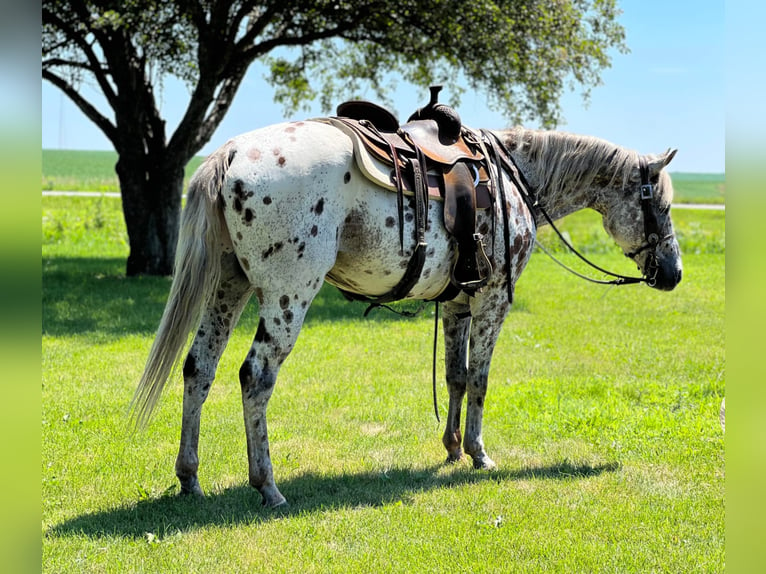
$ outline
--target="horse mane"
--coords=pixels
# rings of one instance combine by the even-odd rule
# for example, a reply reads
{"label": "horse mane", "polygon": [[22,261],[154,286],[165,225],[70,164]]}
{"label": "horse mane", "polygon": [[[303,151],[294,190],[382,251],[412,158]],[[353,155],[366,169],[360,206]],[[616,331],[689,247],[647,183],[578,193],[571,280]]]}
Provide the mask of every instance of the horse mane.
{"label": "horse mane", "polygon": [[[578,188],[585,189],[594,184],[604,187],[613,187],[618,185],[624,189],[628,187],[631,177],[638,165],[639,152],[616,145],[603,139],[592,136],[575,134],[559,131],[526,129],[521,126],[502,132],[511,151],[518,150],[535,166],[539,187],[547,189],[555,193],[565,188]],[[660,177],[659,186],[662,199],[669,202],[672,198],[672,185],[668,185],[669,180],[667,174],[663,173]]]}

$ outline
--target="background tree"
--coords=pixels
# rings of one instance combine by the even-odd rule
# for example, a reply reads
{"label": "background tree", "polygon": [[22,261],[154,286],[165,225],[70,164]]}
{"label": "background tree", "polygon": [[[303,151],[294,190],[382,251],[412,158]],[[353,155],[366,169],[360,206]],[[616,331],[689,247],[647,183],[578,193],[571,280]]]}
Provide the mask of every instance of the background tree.
{"label": "background tree", "polygon": [[[458,85],[487,94],[488,106],[504,113],[512,121],[534,118],[549,126],[556,125],[560,112],[558,101],[565,88],[580,85],[585,96],[598,83],[601,71],[610,64],[609,49],[625,50],[623,29],[617,22],[616,0],[503,0],[497,1],[345,0],[44,0],[42,8],[42,77],[62,90],[108,137],[119,156],[116,166],[130,246],[127,275],[171,273],[178,229],[185,164],[207,143],[229,108],[250,64],[258,58],[268,63],[276,100],[290,113],[319,97],[325,111],[367,86],[385,102],[386,78],[397,77],[424,87],[435,82],[448,83],[455,97]],[[189,104],[175,131],[169,137],[158,109],[155,89],[168,74],[182,79],[190,86]],[[111,108],[111,118],[81,95],[78,87],[86,81],[96,85]]]}

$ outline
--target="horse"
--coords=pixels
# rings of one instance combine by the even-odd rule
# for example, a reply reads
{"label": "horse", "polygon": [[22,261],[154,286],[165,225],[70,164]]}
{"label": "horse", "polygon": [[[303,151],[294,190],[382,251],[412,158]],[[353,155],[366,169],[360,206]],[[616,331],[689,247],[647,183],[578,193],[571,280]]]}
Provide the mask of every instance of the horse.
{"label": "horse", "polygon": [[[229,337],[250,297],[256,295],[260,308],[258,325],[251,347],[239,369],[251,486],[260,493],[264,506],[275,507],[287,503],[274,481],[265,414],[282,365],[296,343],[308,309],[325,281],[349,293],[374,298],[390,291],[400,280],[415,247],[406,241],[402,250],[395,217],[397,195],[372,183],[356,166],[351,138],[328,122],[308,120],[276,124],[234,137],[207,158],[192,177],[182,218],[173,278],[167,303],[131,406],[136,425],[146,424],[174,367],[182,365],[184,388],[180,446],[174,468],[183,494],[204,495],[198,479],[198,442],[201,412]],[[490,208],[476,213],[476,225],[487,241],[493,273],[487,283],[475,293],[458,292],[441,306],[449,406],[442,440],[450,464],[469,455],[476,470],[496,468],[482,441],[482,420],[490,363],[500,330],[511,307],[514,287],[531,256],[542,211],[555,220],[587,207],[601,213],[605,230],[656,290],[672,290],[682,278],[681,256],[670,215],[673,186],[665,168],[677,151],[643,155],[596,137],[520,128],[481,132],[498,141],[534,195],[534,203],[528,200],[507,167],[490,154],[486,159],[505,195],[495,194]],[[439,201],[430,200],[427,208],[426,259],[418,280],[403,298],[411,300],[437,299],[448,284],[456,246],[446,233]],[[415,237],[414,205],[404,205],[404,238]],[[463,436],[460,413],[468,396]]]}

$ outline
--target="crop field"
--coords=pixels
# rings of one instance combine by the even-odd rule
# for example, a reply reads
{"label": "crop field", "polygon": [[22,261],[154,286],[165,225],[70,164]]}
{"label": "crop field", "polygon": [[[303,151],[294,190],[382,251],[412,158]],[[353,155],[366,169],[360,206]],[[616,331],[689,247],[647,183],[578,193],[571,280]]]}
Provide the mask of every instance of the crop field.
{"label": "crop field", "polygon": [[[42,190],[92,191],[111,192],[119,191],[119,185],[114,169],[117,158],[116,153],[105,151],[92,151],[42,150]],[[705,174],[671,173],[674,184],[675,201],[679,203],[700,203],[723,204],[725,199],[725,174]],[[203,156],[197,156],[188,165],[186,171],[186,181],[203,160]]]}
{"label": "crop field", "polygon": [[[364,305],[348,303],[327,285],[315,302],[293,353],[283,366],[268,412],[275,477],[291,506],[275,511],[260,507],[260,495],[249,487],[238,373],[258,324],[257,303],[253,300],[235,330],[204,409],[200,441],[200,479],[206,499],[179,497],[173,467],[179,438],[182,386],[179,374],[169,383],[149,429],[133,432],[125,416],[171,284],[167,278],[125,278],[127,244],[119,198],[42,197],[42,569],[46,572],[339,572],[724,572],[724,439],[717,412],[725,392],[725,213],[690,209],[672,212],[684,256],[684,280],[674,292],[660,293],[643,286],[605,288],[583,283],[537,251],[518,284],[515,305],[505,324],[492,366],[485,410],[485,443],[499,470],[474,471],[468,461],[446,466],[441,432],[432,412],[430,382],[433,309],[409,321],[379,310],[362,319]],[[599,215],[587,212],[568,217],[562,225],[573,241],[601,264],[627,274],[635,271],[602,230]],[[446,385],[440,379],[437,398],[443,421],[447,402]],[[544,229],[540,239],[551,247],[556,240]],[[439,376],[443,378],[443,352],[439,351]]]}

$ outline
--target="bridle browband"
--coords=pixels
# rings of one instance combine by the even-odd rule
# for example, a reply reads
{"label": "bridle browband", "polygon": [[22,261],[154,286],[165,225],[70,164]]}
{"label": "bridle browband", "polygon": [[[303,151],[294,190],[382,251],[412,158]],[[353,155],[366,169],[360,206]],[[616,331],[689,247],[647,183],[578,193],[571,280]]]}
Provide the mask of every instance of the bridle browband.
{"label": "bridle browband", "polygon": [[650,180],[649,166],[645,156],[639,156],[640,186],[640,205],[643,213],[645,243],[637,249],[624,255],[632,260],[646,250],[650,250],[643,277],[626,276],[609,271],[592,262],[575,248],[562,234],[546,211],[530,191],[530,187],[523,175],[514,165],[510,153],[504,143],[494,133],[482,129],[483,136],[491,136],[491,146],[502,153],[496,153],[496,159],[500,159],[533,215],[539,212],[569,250],[588,265],[598,271],[614,278],[610,280],[602,280],[591,278],[576,271],[559,260],[548,250],[535,239],[536,245],[557,263],[575,275],[592,283],[611,285],[624,285],[644,282],[650,286],[654,287],[659,268],[656,251],[658,246],[665,241],[674,237],[673,232],[660,238],[658,221],[652,206],[654,187]]}

